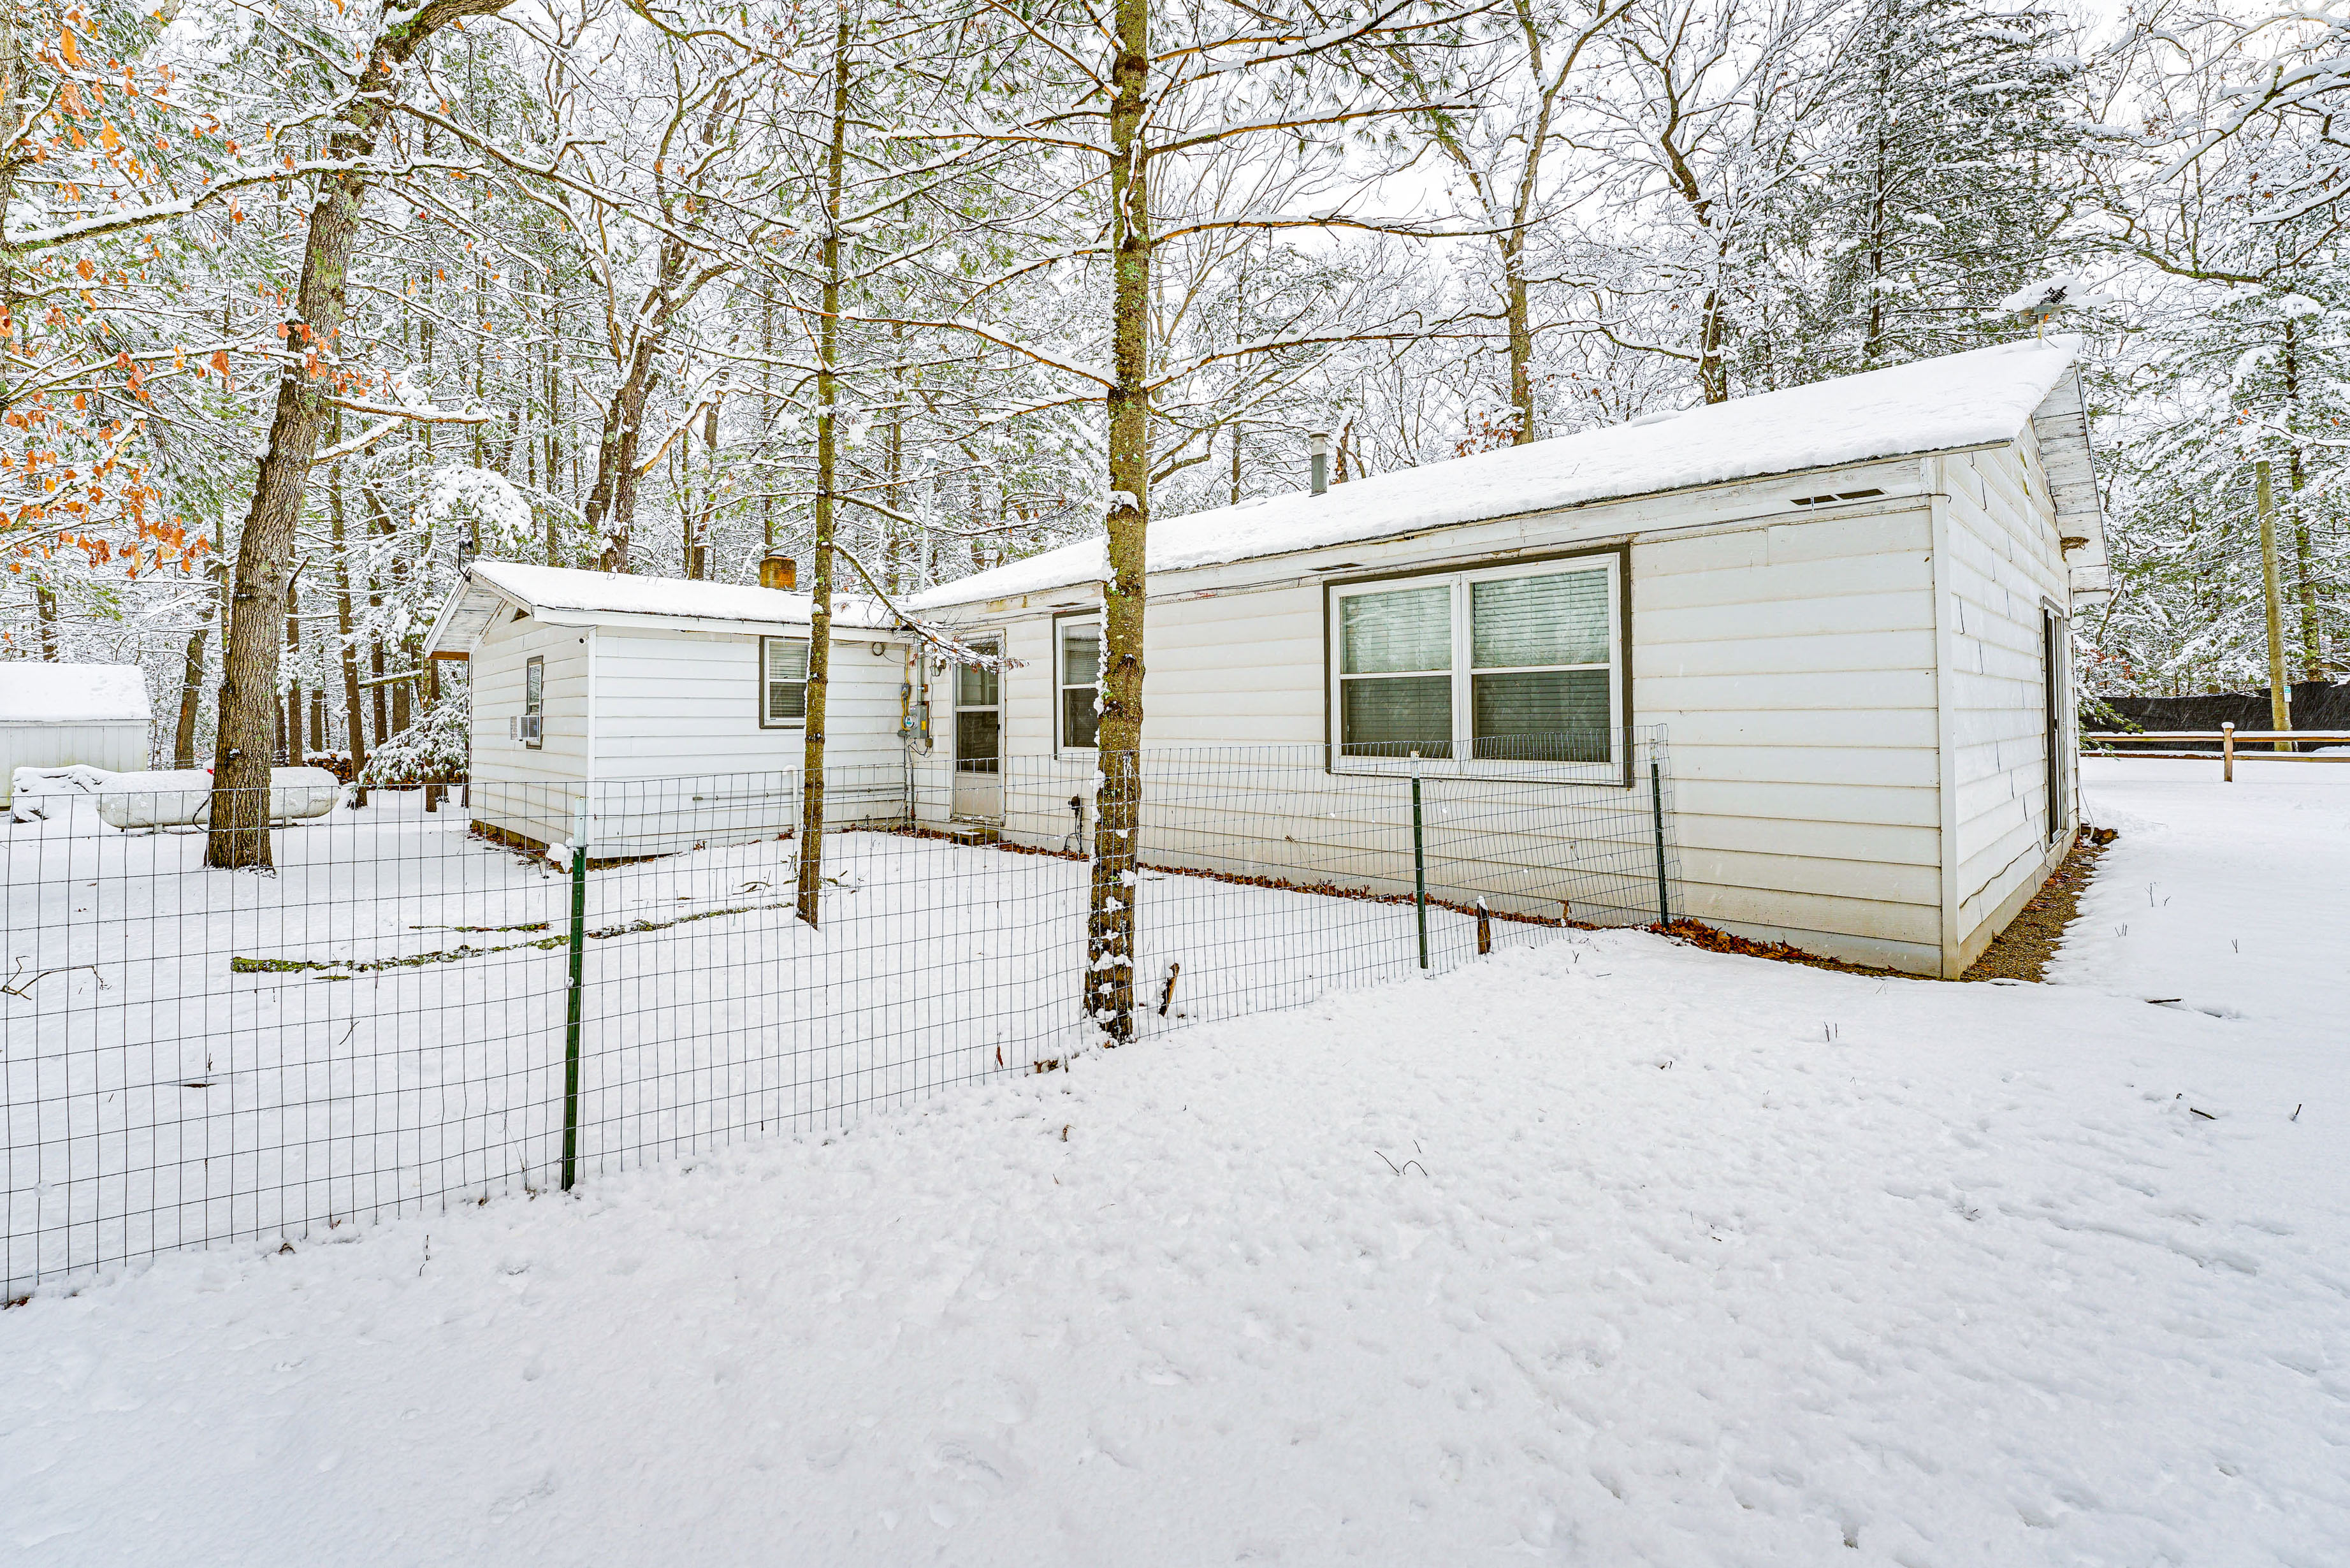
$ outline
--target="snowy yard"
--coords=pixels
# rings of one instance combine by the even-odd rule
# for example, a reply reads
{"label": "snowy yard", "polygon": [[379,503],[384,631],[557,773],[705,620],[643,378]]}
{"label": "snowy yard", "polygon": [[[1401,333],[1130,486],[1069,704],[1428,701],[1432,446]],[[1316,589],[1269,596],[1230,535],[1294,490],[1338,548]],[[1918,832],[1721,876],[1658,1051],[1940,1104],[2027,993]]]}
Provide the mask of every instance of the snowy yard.
{"label": "snowy yard", "polygon": [[1708,954],[1633,932],[1576,934],[1456,971],[1157,1037],[1056,1074],[954,1089],[827,1137],[774,1138],[587,1183],[577,1199],[504,1197],[276,1253],[180,1254],[0,1316],[0,1548],[22,1563],[2336,1563],[2350,1559],[2350,767],[2248,763],[2223,786],[2215,763],[2089,762],[2093,816],[2121,829],[2047,987],[1893,981]]}
{"label": "snowy yard", "polygon": [[[572,880],[563,868],[473,835],[459,810],[428,816],[413,791],[277,835],[276,871],[265,877],[203,870],[202,835],[116,834],[78,801],[52,818],[0,826],[0,1296],[182,1245],[260,1244],[562,1182]],[[583,888],[577,1170],[594,1178],[783,1132],[823,1131],[953,1085],[1058,1059],[1091,1036],[1079,1013],[1087,869],[1076,860],[864,830],[828,836],[819,930],[795,919],[795,851],[769,818],[711,810],[682,836],[733,839],[597,867]],[[1145,864],[1136,940],[1141,1033],[1301,1003],[1336,989],[1410,976],[1418,962],[1410,906],[1156,870]],[[1654,861],[1644,822],[1638,841],[1591,846],[1614,870],[1509,875],[1595,916],[1594,894],[1653,898]],[[1338,824],[1301,879],[1349,876],[1358,838],[1409,835],[1400,821]],[[1439,971],[1476,961],[1477,921],[1456,909],[1430,909],[1428,958]],[[1492,821],[1465,810],[1430,835],[1437,849],[1485,844]],[[1558,937],[1558,927],[1497,919],[1487,935],[1501,949]],[[1296,871],[1240,859],[1240,873]]]}

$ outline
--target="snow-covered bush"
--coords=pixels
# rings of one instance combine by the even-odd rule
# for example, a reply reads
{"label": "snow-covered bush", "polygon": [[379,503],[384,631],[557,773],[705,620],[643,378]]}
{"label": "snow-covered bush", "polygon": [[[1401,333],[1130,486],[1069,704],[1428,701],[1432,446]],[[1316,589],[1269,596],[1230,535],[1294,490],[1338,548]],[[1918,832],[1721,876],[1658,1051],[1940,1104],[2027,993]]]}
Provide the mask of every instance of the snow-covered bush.
{"label": "snow-covered bush", "polygon": [[415,722],[371,753],[359,781],[365,786],[390,787],[456,779],[464,774],[468,763],[471,718],[470,682],[461,678],[442,677],[441,699],[428,705]]}

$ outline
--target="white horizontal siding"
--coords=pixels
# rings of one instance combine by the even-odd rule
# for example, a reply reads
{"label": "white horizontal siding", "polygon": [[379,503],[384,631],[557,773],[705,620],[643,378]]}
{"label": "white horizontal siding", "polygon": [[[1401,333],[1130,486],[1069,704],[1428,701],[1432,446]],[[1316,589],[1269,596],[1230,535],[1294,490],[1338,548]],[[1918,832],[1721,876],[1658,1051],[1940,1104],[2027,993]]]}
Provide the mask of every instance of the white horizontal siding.
{"label": "white horizontal siding", "polygon": [[[1631,551],[1633,722],[1669,731],[1685,896],[1699,917],[1866,961],[1931,970],[1939,960],[1939,791],[1930,513],[1920,501],[1890,494],[1875,512],[1785,518],[1699,536],[1633,541]],[[1303,867],[1330,838],[1329,818],[1314,810],[1326,730],[1325,590],[1310,568],[1326,563],[1348,577],[1382,568],[1458,563],[1468,532],[1325,551],[1284,563],[1297,579],[1270,587],[1161,595],[1149,605],[1145,698],[1147,744],[1156,748],[1288,747],[1280,763],[1296,770],[1285,796],[1232,798],[1227,824],[1183,827],[1147,812],[1145,844],[1205,859],[1221,836],[1227,857],[1276,873],[1286,860]],[[1004,629],[1023,666],[1004,676],[1008,833],[1053,838],[1068,827],[1050,752],[1053,681],[1046,610],[961,613],[961,630]],[[1546,541],[1541,518],[1486,529],[1497,549],[1526,554],[1588,532],[1588,519],[1560,523]],[[952,713],[942,681],[933,691],[939,747],[922,767],[926,802],[946,798]],[[1655,500],[1624,511],[1647,525],[1705,519]],[[1557,863],[1569,849],[1534,836],[1512,852]],[[1365,877],[1393,881],[1409,870],[1364,849]],[[1884,480],[1920,489],[1921,466],[1887,464]],[[1349,831],[1370,831],[1358,802],[1339,811]],[[1610,808],[1629,821],[1638,803],[1617,790]],[[1203,577],[1265,572],[1267,563],[1241,563]]]}
{"label": "white horizontal siding", "polygon": [[110,722],[0,722],[0,806],[12,801],[11,774],[16,767],[58,767],[82,765],[114,772],[146,772],[151,761],[151,723],[137,720]]}
{"label": "white horizontal siding", "polygon": [[[471,819],[478,825],[515,834],[536,843],[559,843],[569,837],[588,762],[588,633],[585,628],[556,626],[502,610],[484,631],[469,660],[473,709],[468,799]],[[531,657],[543,658],[542,711],[544,743],[536,749],[513,737],[513,721],[523,712],[526,663]]]}
{"label": "white horizontal siding", "polygon": [[1676,821],[1689,912],[1709,922],[1842,957],[1908,968],[1929,967],[1939,936],[1938,767],[1930,512],[1891,499],[1877,511],[1788,522],[1728,535],[1635,545],[1632,556],[1635,722],[1665,726],[1676,785]]}
{"label": "white horizontal siding", "polygon": [[[2046,775],[2043,608],[2065,601],[2065,573],[2047,480],[2037,462],[2036,442],[2028,435],[2006,448],[1943,459],[1950,523],[1952,633],[1950,787],[1953,794],[1958,910],[1955,938],[1963,962],[1995,936],[1994,919],[2045,873],[2052,836]],[[2054,803],[2059,829],[2070,814],[2063,800]]]}
{"label": "white horizontal siding", "polygon": [[[760,639],[754,635],[603,628],[597,638],[597,776],[603,779],[650,779],[799,768],[806,740],[800,726],[763,727],[760,722]],[[870,639],[837,639],[833,643],[827,699],[827,767],[894,765],[899,762],[898,691],[905,671],[903,645],[885,641],[880,658],[870,653]]]}

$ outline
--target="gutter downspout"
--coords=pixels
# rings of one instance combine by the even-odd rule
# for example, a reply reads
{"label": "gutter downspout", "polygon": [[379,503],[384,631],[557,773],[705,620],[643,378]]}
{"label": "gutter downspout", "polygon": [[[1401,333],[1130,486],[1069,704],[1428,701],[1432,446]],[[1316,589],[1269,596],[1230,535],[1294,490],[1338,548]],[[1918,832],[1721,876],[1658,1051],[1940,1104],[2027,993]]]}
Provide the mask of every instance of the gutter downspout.
{"label": "gutter downspout", "polygon": [[1925,486],[1930,508],[1932,593],[1934,613],[1938,819],[1940,977],[1953,981],[1960,976],[1960,878],[1958,832],[1955,641],[1957,609],[1950,549],[1950,524],[1946,458],[1929,457],[1923,461]]}

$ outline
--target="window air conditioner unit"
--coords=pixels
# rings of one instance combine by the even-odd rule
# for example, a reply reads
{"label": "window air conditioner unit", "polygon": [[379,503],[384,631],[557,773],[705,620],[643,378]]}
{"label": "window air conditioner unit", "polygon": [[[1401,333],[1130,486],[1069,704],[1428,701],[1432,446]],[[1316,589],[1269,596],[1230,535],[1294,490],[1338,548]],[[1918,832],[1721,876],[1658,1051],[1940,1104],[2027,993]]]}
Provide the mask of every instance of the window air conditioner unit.
{"label": "window air conditioner unit", "polygon": [[510,721],[510,739],[536,744],[543,740],[543,715],[529,714],[511,716]]}

